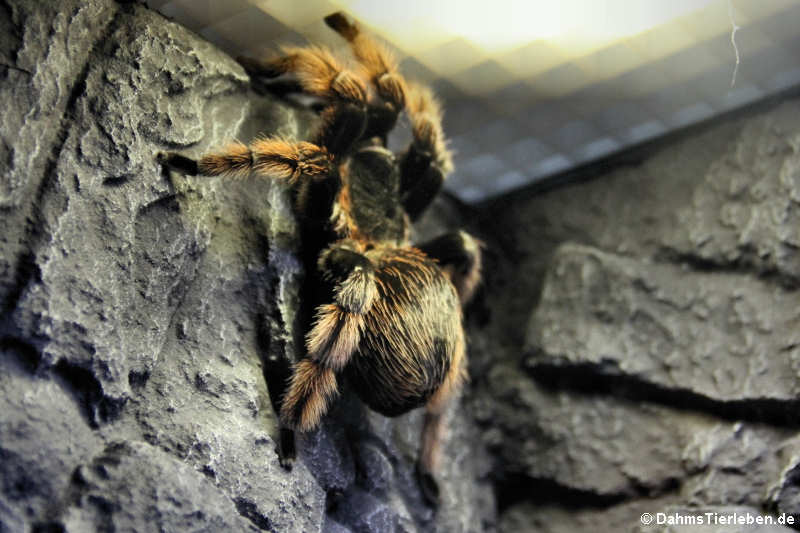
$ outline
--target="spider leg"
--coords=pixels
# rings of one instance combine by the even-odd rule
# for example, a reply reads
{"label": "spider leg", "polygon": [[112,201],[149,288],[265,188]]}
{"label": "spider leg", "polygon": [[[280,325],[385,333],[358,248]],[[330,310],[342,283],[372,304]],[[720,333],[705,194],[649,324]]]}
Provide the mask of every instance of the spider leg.
{"label": "spider leg", "polygon": [[324,276],[335,284],[334,303],[318,306],[315,323],[306,339],[308,357],[297,364],[281,409],[281,419],[286,426],[302,431],[307,431],[316,427],[328,408],[331,401],[337,394],[336,374],[343,370],[358,347],[364,325],[364,316],[369,310],[377,294],[374,268],[371,262],[357,250],[351,241],[340,241],[321,254],[319,264]]}
{"label": "spider leg", "polygon": [[377,135],[383,138],[394,125],[397,113],[405,108],[409,115],[414,141],[401,158],[402,185],[403,205],[412,220],[417,218],[439,191],[446,176],[452,169],[451,155],[446,147],[441,125],[442,112],[440,105],[429,88],[405,80],[399,73],[396,59],[390,50],[361,31],[357,24],[348,20],[343,13],[339,12],[325,17],[326,24],[348,41],[354,54],[362,65],[381,98],[390,104],[391,113],[378,106],[370,106],[369,136]]}
{"label": "spider leg", "polygon": [[250,75],[268,78],[274,78],[282,75],[286,73],[290,70],[290,63],[286,57],[282,57],[269,60],[244,56],[237,56],[236,60],[245,70]]}
{"label": "spider leg", "polygon": [[434,258],[455,287],[459,295],[462,305],[467,303],[471,298],[480,280],[482,264],[481,251],[482,243],[464,231],[449,233],[417,246],[421,250],[430,257]]}
{"label": "spider leg", "polygon": [[435,475],[438,471],[441,455],[441,449],[446,429],[445,412],[447,407],[458,394],[464,381],[467,379],[464,337],[458,341],[451,365],[443,383],[429,400],[425,408],[425,415],[421,437],[420,454],[416,469],[419,483],[425,498],[434,506],[438,505],[439,499],[439,490]]}
{"label": "spider leg", "polygon": [[280,415],[282,424],[289,428],[301,431],[309,431],[317,426],[322,416],[327,412],[330,403],[338,394],[337,378],[334,371],[311,359],[303,359],[295,365],[293,374],[287,393],[284,397]]}
{"label": "spider leg", "polygon": [[233,143],[220,152],[205,155],[195,160],[174,152],[157,153],[156,158],[161,164],[189,175],[222,176],[237,178],[246,177],[252,173],[286,182],[297,187],[296,199],[299,212],[308,218],[323,221],[328,220],[336,195],[342,185],[336,160],[347,153],[360,138],[366,126],[366,116],[363,105],[351,102],[341,102],[330,106],[324,111],[322,124],[312,138],[312,142],[293,142],[272,138],[258,139],[249,146],[242,143]]}
{"label": "spider leg", "polygon": [[318,263],[318,267],[326,279],[337,284],[334,297],[337,304],[344,310],[351,313],[364,314],[369,310],[376,295],[376,288],[374,279],[375,271],[373,264],[368,258],[358,251],[360,246],[353,241],[345,240],[337,243],[323,252],[320,256]]}
{"label": "spider leg", "polygon": [[374,85],[380,97],[391,104],[395,112],[400,112],[406,105],[406,82],[399,73],[396,58],[390,50],[380,43],[361,31],[357,24],[348,20],[342,12],[337,12],[324,18],[327,25],[348,41],[355,56],[364,68],[369,78]]}
{"label": "spider leg", "polygon": [[295,75],[301,87],[306,93],[324,98],[356,102],[366,102],[367,96],[366,85],[360,74],[349,70],[326,48],[312,45],[307,47],[285,46],[281,48],[283,56],[270,60],[264,60],[248,58],[237,59],[247,71],[254,75],[272,78],[287,74]]}
{"label": "spider leg", "polygon": [[406,211],[414,221],[430,203],[441,188],[447,174],[452,171],[452,163],[451,154],[445,144],[445,139],[441,124],[442,113],[440,105],[430,89],[421,85],[409,83],[407,107],[412,129],[413,141],[406,152],[400,156],[402,202]]}
{"label": "spider leg", "polygon": [[333,157],[326,149],[309,142],[290,142],[278,139],[258,139],[249,146],[238,142],[232,143],[218,153],[207,154],[195,160],[173,152],[164,152],[157,154],[156,158],[161,164],[189,175],[222,176],[237,178],[246,177],[252,173],[271,178],[286,181],[293,184],[303,176],[318,179],[331,174],[333,167]]}
{"label": "spider leg", "polygon": [[326,147],[328,151],[336,156],[344,155],[360,140],[366,128],[367,121],[365,106],[355,103],[348,102],[329,105],[322,113],[322,123],[312,139],[315,143]]}
{"label": "spider leg", "polygon": [[[465,344],[462,331],[457,341],[450,368],[442,384],[427,403],[421,439],[421,448],[417,471],[418,479],[425,498],[434,506],[438,505],[439,497],[439,489],[435,477],[440,459],[442,442],[444,438],[445,424],[444,416],[446,407],[458,393],[467,376],[466,367]],[[416,247],[430,257],[436,260],[442,270],[455,287],[463,306],[471,298],[480,279],[481,267],[481,243],[466,232],[460,231],[443,235]]]}
{"label": "spider leg", "polygon": [[221,152],[204,155],[196,160],[171,152],[158,153],[156,158],[161,164],[189,175],[218,176],[241,178],[254,174],[285,182],[296,187],[296,200],[298,211],[309,220],[325,221],[330,216],[335,197],[342,185],[334,155],[318,144],[306,142],[290,142],[278,139],[258,139],[249,146],[234,142]]}

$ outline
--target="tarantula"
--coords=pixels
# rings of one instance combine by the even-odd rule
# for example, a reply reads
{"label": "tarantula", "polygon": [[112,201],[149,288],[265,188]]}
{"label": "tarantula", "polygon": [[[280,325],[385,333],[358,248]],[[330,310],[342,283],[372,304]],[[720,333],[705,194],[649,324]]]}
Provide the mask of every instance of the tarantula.
{"label": "tarantula", "polygon": [[[316,311],[307,321],[306,356],[295,365],[280,404],[280,418],[284,426],[301,432],[315,428],[338,392],[337,381],[343,375],[366,405],[387,416],[396,416],[423,405],[426,409],[417,470],[425,496],[435,503],[439,495],[435,478],[443,430],[443,411],[466,377],[465,345],[461,306],[469,300],[480,278],[481,259],[479,242],[464,232],[455,232],[412,247],[409,243],[410,225],[434,199],[452,165],[442,130],[440,105],[428,88],[404,80],[391,53],[338,12],[325,18],[326,23],[346,40],[357,61],[351,70],[327,49],[320,47],[283,47],[284,56],[268,61],[240,59],[252,76],[270,79],[289,75],[303,91],[324,101],[321,124],[308,142],[269,138],[258,139],[249,146],[235,142],[220,152],[194,160],[175,153],[159,153],[158,158],[165,166],[193,175],[241,177],[254,174],[286,182],[293,188],[301,232],[303,256],[308,272],[306,304]],[[397,156],[386,148],[386,138],[404,109],[409,118],[414,142]],[[281,445],[283,459],[292,459],[293,445]]]}

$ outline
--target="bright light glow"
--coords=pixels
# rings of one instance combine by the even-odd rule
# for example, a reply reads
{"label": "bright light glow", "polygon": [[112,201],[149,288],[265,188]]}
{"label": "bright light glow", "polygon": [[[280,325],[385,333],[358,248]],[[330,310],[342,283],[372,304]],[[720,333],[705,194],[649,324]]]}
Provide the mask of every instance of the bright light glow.
{"label": "bright light glow", "polygon": [[331,0],[336,4],[389,37],[398,45],[413,53],[422,51],[457,37],[466,38],[488,53],[508,51],[532,41],[543,40],[556,42],[565,47],[576,46],[581,47],[596,46],[639,33],[702,8],[714,0],[495,0],[491,3],[460,0]]}

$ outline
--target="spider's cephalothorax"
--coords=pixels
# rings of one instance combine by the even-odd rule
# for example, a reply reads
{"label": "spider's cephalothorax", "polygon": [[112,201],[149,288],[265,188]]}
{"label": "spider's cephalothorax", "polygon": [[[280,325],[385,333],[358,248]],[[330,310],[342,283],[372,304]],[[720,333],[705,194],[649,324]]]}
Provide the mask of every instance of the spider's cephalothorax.
{"label": "spider's cephalothorax", "polygon": [[[348,41],[357,62],[350,70],[331,52],[320,47],[283,48],[284,55],[271,61],[241,60],[252,76],[271,78],[286,75],[294,78],[301,90],[324,101],[320,126],[308,143],[265,137],[247,146],[236,142],[220,152],[194,160],[175,153],[158,154],[164,164],[189,174],[239,176],[255,174],[285,181],[295,190],[296,206],[302,227],[303,253],[309,273],[306,296],[313,312],[306,339],[306,356],[295,366],[280,406],[281,421],[289,428],[305,431],[315,428],[338,392],[337,380],[345,376],[364,403],[384,415],[395,416],[424,405],[426,410],[418,468],[426,495],[435,500],[437,488],[432,476],[436,468],[443,426],[442,415],[449,399],[457,392],[466,375],[465,347],[461,307],[470,297],[480,276],[480,251],[476,240],[460,231],[412,247],[408,242],[409,224],[432,202],[452,164],[442,134],[440,106],[429,89],[402,79],[392,55],[339,13],[327,16],[326,23]],[[386,149],[386,137],[402,111],[409,117],[414,142],[398,156]]]}

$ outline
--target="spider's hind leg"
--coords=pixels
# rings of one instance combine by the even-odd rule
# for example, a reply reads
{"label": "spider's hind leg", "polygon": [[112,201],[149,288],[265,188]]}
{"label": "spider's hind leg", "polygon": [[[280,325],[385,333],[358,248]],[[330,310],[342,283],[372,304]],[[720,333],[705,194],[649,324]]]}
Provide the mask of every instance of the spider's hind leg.
{"label": "spider's hind leg", "polygon": [[[421,439],[421,449],[417,469],[418,479],[425,498],[434,506],[438,504],[439,490],[435,475],[438,469],[445,428],[445,410],[454,397],[456,397],[466,376],[465,344],[463,337],[463,331],[459,329],[456,345],[449,370],[442,384],[426,405],[425,417]],[[466,304],[471,298],[480,279],[481,267],[481,243],[463,230],[446,234],[416,247],[435,260],[441,269],[455,287],[462,305]]]}
{"label": "spider's hind leg", "polygon": [[444,439],[446,426],[445,422],[446,408],[456,398],[467,375],[466,368],[465,347],[462,333],[456,345],[449,370],[442,384],[429,400],[425,407],[425,415],[421,438],[420,453],[416,470],[419,483],[424,496],[431,505],[437,506],[439,502],[439,488],[436,479],[441,456],[441,449]]}
{"label": "spider's hind leg", "polygon": [[327,412],[330,402],[338,394],[336,374],[343,370],[358,347],[364,325],[364,316],[369,310],[377,295],[374,268],[371,262],[358,251],[358,247],[349,241],[340,241],[320,255],[319,267],[325,277],[335,285],[333,303],[322,305],[317,308],[316,320],[306,339],[308,356],[297,364],[281,408],[281,419],[288,427],[307,432],[317,426],[322,416]]}
{"label": "spider's hind leg", "polygon": [[481,279],[482,259],[481,249],[484,244],[463,230],[442,235],[432,240],[416,246],[430,257],[434,258],[456,289],[462,304],[468,303]]}

